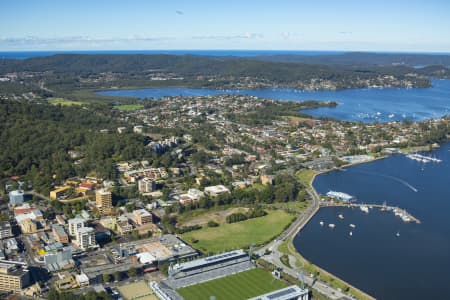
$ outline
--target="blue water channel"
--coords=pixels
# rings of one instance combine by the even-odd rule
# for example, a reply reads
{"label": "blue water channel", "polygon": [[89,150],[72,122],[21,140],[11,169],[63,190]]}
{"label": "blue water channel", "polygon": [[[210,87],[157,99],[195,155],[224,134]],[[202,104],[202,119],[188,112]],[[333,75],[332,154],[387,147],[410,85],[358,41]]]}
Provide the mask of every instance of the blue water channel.
{"label": "blue water channel", "polygon": [[[293,243],[303,256],[318,265],[379,299],[450,299],[450,233],[450,143],[439,149],[427,154],[442,159],[442,163],[420,163],[399,154],[366,164],[356,165],[340,171],[334,171],[317,176],[313,184],[319,193],[324,194],[330,190],[341,191],[355,196],[360,203],[376,203],[381,204],[386,201],[387,205],[398,206],[405,209],[420,220],[422,224],[406,223],[391,212],[384,212],[374,208],[367,214],[356,208],[324,208],[319,211],[295,239]],[[333,230],[327,226],[331,223],[336,225]],[[338,218],[339,213],[343,215],[344,219]],[[355,224],[354,230],[349,224]],[[325,225],[320,225],[321,220]]]}
{"label": "blue water channel", "polygon": [[295,101],[310,100],[335,101],[340,104],[336,107],[326,107],[308,110],[304,110],[305,113],[315,116],[331,117],[336,119],[369,123],[374,122],[387,122],[395,120],[421,120],[439,117],[450,113],[450,80],[432,80],[432,88],[389,88],[353,89],[334,91],[304,91],[285,88],[242,90],[223,90],[180,88],[181,87],[126,90],[111,90],[98,92],[98,94],[109,96],[124,96],[140,98],[160,98],[168,96],[202,96],[222,94],[242,94],[279,100],[290,100]]}

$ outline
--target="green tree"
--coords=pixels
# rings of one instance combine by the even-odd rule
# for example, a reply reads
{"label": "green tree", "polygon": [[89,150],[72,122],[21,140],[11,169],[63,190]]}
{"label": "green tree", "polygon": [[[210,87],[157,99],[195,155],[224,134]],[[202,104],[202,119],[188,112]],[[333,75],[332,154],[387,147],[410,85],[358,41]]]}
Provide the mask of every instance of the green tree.
{"label": "green tree", "polygon": [[103,282],[110,282],[112,280],[112,276],[109,274],[104,273],[102,276],[103,278]]}
{"label": "green tree", "polygon": [[137,275],[137,271],[135,267],[131,267],[127,272],[128,277],[133,277]]}

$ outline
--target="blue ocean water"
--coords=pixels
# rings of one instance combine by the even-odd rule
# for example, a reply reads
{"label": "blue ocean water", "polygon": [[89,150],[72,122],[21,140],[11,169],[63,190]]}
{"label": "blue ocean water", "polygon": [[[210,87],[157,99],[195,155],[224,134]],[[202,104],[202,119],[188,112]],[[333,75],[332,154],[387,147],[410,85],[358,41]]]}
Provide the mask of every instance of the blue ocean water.
{"label": "blue ocean water", "polygon": [[450,80],[432,80],[432,88],[408,89],[397,88],[375,89],[351,89],[335,91],[303,91],[292,89],[280,89],[228,90],[195,89],[187,88],[164,88],[129,90],[111,90],[97,92],[102,95],[113,96],[127,96],[139,98],[161,98],[165,96],[201,96],[223,94],[243,94],[266,98],[281,100],[290,100],[294,101],[309,100],[335,101],[340,104],[336,107],[326,107],[302,111],[313,116],[328,117],[344,120],[370,123],[374,122],[387,122],[397,120],[421,120],[439,117],[450,113]]}
{"label": "blue ocean water", "polygon": [[[375,203],[382,204],[385,200],[388,205],[397,206],[405,209],[420,220],[421,224],[405,223],[391,212],[383,212],[373,208],[367,215],[359,209],[337,208],[324,208],[320,210],[294,240],[294,244],[304,257],[365,291],[379,299],[450,299],[450,286],[448,282],[450,275],[450,143],[438,149],[428,154],[443,159],[443,163],[433,163],[423,164],[409,159],[402,155],[396,155],[370,163],[353,166],[341,171],[334,171],[318,176],[313,184],[319,193],[324,194],[330,190],[345,192],[356,197],[359,203]],[[327,225],[333,223],[337,226],[332,231]],[[344,219],[337,218],[342,212]],[[348,224],[353,224],[357,227],[353,229]],[[324,222],[325,226],[320,226],[320,221]]]}
{"label": "blue ocean water", "polygon": [[79,50],[81,51],[31,51],[9,52],[0,52],[0,58],[9,59],[25,59],[33,57],[51,56],[57,54],[160,54],[183,55],[217,56],[254,57],[252,56],[271,55],[305,55],[309,56],[318,55],[326,55],[343,54],[345,51],[331,51],[309,50],[95,50],[85,51]]}

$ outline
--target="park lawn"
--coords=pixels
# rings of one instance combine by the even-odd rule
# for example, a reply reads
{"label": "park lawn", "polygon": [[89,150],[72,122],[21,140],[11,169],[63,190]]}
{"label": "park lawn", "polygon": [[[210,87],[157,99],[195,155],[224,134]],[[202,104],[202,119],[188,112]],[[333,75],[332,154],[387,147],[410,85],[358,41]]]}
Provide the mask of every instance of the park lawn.
{"label": "park lawn", "polygon": [[310,186],[315,175],[316,175],[320,172],[313,170],[305,169],[301,169],[297,174],[297,177],[302,185],[306,187],[308,187]]}
{"label": "park lawn", "polygon": [[124,104],[120,105],[117,105],[114,107],[122,111],[132,111],[139,110],[144,108],[144,105],[138,104]]}
{"label": "park lawn", "polygon": [[307,118],[298,116],[283,116],[284,119],[288,121],[302,121],[311,120],[311,118]]}
{"label": "park lawn", "polygon": [[196,248],[206,253],[219,253],[224,251],[249,247],[250,244],[259,245],[266,243],[273,239],[278,235],[291,223],[295,216],[279,209],[278,211],[268,211],[268,215],[240,222],[228,224],[223,224],[218,227],[203,228],[182,234],[184,240],[192,244]]}
{"label": "park lawn", "polygon": [[201,283],[196,285],[190,286],[177,290],[177,291],[185,300],[209,300],[211,296],[215,296],[215,299],[220,300],[227,300],[231,299],[235,300],[246,299],[286,287],[286,283],[275,278],[270,273],[258,268],[224,277]]}
{"label": "park lawn", "polygon": [[75,101],[62,98],[49,98],[48,101],[51,105],[58,105],[58,104],[62,106],[82,105],[85,103],[80,101]]}

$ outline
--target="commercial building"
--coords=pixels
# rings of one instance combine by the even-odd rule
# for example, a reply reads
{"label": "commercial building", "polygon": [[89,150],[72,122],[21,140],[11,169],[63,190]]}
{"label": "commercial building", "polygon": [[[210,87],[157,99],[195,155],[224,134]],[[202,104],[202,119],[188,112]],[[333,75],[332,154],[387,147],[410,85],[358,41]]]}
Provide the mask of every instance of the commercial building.
{"label": "commercial building", "polygon": [[194,188],[190,188],[186,194],[181,194],[179,197],[179,202],[184,205],[187,204],[200,200],[200,198],[204,196],[204,194],[203,192],[199,190]]}
{"label": "commercial building", "polygon": [[148,193],[153,192],[156,188],[156,182],[153,180],[149,178],[146,177],[138,181],[138,186],[139,192],[144,193]]}
{"label": "commercial building", "polygon": [[0,260],[0,291],[19,293],[26,287],[30,284],[30,275],[26,263],[16,261]]}
{"label": "commercial building", "polygon": [[58,250],[52,253],[46,254],[44,257],[44,261],[47,269],[51,272],[60,270],[65,268],[68,266],[73,266],[74,262],[72,259],[72,248],[70,247],[65,247],[63,248]]}
{"label": "commercial building", "polygon": [[146,210],[144,209],[138,209],[133,212],[134,218],[136,223],[140,225],[149,224],[147,223],[152,223],[152,214]]}
{"label": "commercial building", "polygon": [[212,197],[214,197],[218,196],[222,194],[228,193],[230,192],[228,188],[227,188],[223,185],[215,185],[217,186],[213,186],[205,187],[204,191],[205,193],[206,194]]}
{"label": "commercial building", "polygon": [[76,243],[81,249],[86,250],[86,249],[96,247],[95,235],[94,228],[90,227],[82,227],[77,230],[76,235]]}
{"label": "commercial building", "polygon": [[42,213],[39,209],[33,208],[26,204],[22,205],[24,206],[14,208],[15,218],[23,233],[33,233],[39,230],[42,230],[45,226],[45,221]]}
{"label": "commercial building", "polygon": [[249,299],[250,300],[309,300],[309,293],[308,289],[302,289],[295,285],[293,285],[288,287],[274,291]]}
{"label": "commercial building", "polygon": [[5,222],[0,222],[0,239],[2,239],[9,238],[13,236],[11,224],[7,221],[3,221]]}
{"label": "commercial building", "polygon": [[72,236],[76,236],[78,229],[85,227],[85,223],[84,219],[80,218],[72,218],[74,219],[69,219],[68,223],[69,225],[69,234]]}
{"label": "commercial building", "polygon": [[123,216],[120,216],[116,218],[117,230],[120,234],[127,234],[132,232],[133,228],[133,227],[129,222],[127,217]]}
{"label": "commercial building", "polygon": [[9,204],[13,206],[21,205],[24,201],[24,192],[21,190],[16,190],[9,192]]}
{"label": "commercial building", "polygon": [[51,191],[50,192],[50,199],[56,200],[65,194],[71,187],[69,186],[63,186]]}
{"label": "commercial building", "polygon": [[111,214],[113,209],[112,202],[112,196],[111,192],[105,189],[101,189],[96,191],[96,205],[99,210],[101,214]]}
{"label": "commercial building", "polygon": [[55,224],[53,225],[52,226],[52,231],[53,235],[57,241],[63,244],[65,244],[69,243],[69,238],[66,232],[63,227],[63,226]]}

